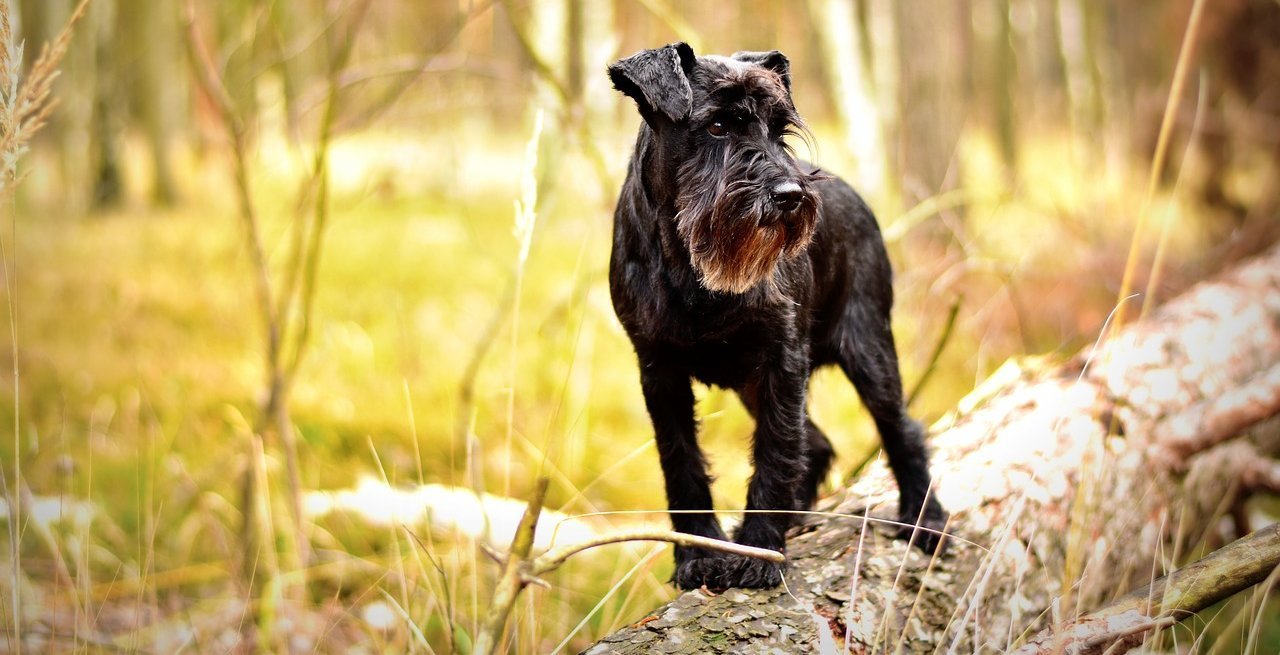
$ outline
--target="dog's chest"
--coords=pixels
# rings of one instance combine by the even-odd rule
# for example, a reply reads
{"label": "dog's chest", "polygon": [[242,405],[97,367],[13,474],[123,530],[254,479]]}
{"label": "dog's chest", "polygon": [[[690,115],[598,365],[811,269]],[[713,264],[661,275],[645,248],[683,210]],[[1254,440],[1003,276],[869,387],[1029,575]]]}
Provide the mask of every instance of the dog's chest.
{"label": "dog's chest", "polygon": [[659,349],[687,368],[692,376],[705,383],[728,388],[739,388],[766,365],[770,357],[787,338],[778,328],[787,324],[790,317],[780,316],[777,308],[764,305],[753,305],[736,302],[690,302],[688,296],[655,290],[637,299],[637,312],[622,322],[636,345]]}

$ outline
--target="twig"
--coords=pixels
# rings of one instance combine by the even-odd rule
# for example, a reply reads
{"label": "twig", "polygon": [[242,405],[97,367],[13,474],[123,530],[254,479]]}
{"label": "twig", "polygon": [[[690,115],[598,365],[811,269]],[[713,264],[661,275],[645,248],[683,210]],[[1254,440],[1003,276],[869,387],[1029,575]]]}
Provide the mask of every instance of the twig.
{"label": "twig", "polygon": [[1178,621],[1170,616],[1166,616],[1154,619],[1150,619],[1107,633],[1097,635],[1085,641],[1083,648],[1088,649],[1095,649],[1105,646],[1109,646],[1103,655],[1108,655],[1126,650],[1124,643],[1128,638],[1149,631],[1161,629],[1174,625]]}
{"label": "twig", "polygon": [[[288,393],[304,358],[310,336],[317,276],[330,209],[329,174],[328,158],[339,98],[339,78],[350,57],[356,35],[366,16],[371,0],[361,0],[352,10],[352,16],[346,30],[337,36],[336,48],[330,55],[328,74],[328,93],[315,152],[312,178],[317,184],[314,200],[314,210],[309,239],[300,253],[296,251],[293,260],[302,262],[302,285],[299,298],[295,299],[294,287],[290,284],[289,293],[283,301],[287,307],[298,301],[302,307],[295,323],[292,359],[287,363],[281,362],[277,365],[282,367],[280,398],[277,407],[278,432],[285,452],[290,494],[290,508],[293,516],[300,562],[303,571],[308,564],[310,548],[303,524],[301,479],[296,441],[287,411]],[[282,314],[286,321],[289,315]]]}
{"label": "twig", "polygon": [[346,117],[339,127],[345,130],[368,124],[384,112],[413,85],[415,81],[425,73],[430,72],[438,57],[437,53],[442,51],[457,40],[467,26],[475,19],[490,10],[495,0],[487,0],[471,7],[469,12],[461,14],[426,41],[437,44],[431,49],[430,54],[424,52],[423,62],[413,74],[402,77],[400,81],[384,92],[376,101],[366,105],[367,109],[358,115]]}
{"label": "twig", "polygon": [[198,84],[207,96],[214,102],[231,142],[237,198],[255,273],[256,294],[268,338],[268,350],[267,355],[269,368],[274,369],[279,358],[280,338],[278,315],[273,304],[268,265],[259,225],[259,220],[250,189],[246,137],[246,125],[227,90],[209,49],[205,43],[196,24],[194,0],[187,0],[184,14],[188,51]]}
{"label": "twig", "polygon": [[633,541],[657,541],[720,551],[781,564],[786,561],[782,552],[747,546],[711,538],[669,531],[637,531],[604,536],[582,543],[553,549],[536,558],[531,558],[537,521],[543,506],[550,479],[544,476],[538,479],[534,492],[514,536],[511,549],[503,565],[503,572],[493,596],[491,605],[475,643],[475,653],[487,655],[496,651],[500,644],[507,620],[521,591],[530,584],[549,586],[539,577],[559,568],[573,556],[586,550],[604,545]]}
{"label": "twig", "polygon": [[544,476],[538,479],[533,493],[513,538],[511,550],[505,563],[504,570],[493,595],[490,606],[475,643],[474,652],[485,655],[496,652],[505,629],[506,622],[520,593],[527,584],[524,568],[533,546],[537,520],[542,510],[549,484],[549,478]]}
{"label": "twig", "polygon": [[926,198],[904,213],[883,229],[883,239],[888,244],[892,244],[901,240],[914,227],[934,215],[972,203],[976,195],[971,189],[963,188],[957,188]]}
{"label": "twig", "polygon": [[906,400],[906,407],[911,407],[935,371],[941,356],[951,338],[963,299],[963,295],[954,300],[949,310],[947,318],[942,331],[934,348],[925,369],[913,387]]}
{"label": "twig", "polygon": [[[263,588],[275,584],[280,572],[276,569],[274,538],[265,541],[262,533],[264,517],[258,516],[259,511],[270,512],[270,502],[260,502],[260,495],[270,493],[258,471],[257,453],[264,451],[263,434],[272,420],[278,420],[284,410],[281,394],[284,388],[280,369],[281,335],[279,315],[274,304],[268,262],[261,236],[260,223],[251,191],[247,147],[247,126],[227,89],[213,57],[197,26],[194,0],[186,0],[184,14],[187,50],[197,83],[214,104],[230,141],[232,155],[234,186],[245,238],[254,272],[255,293],[266,336],[267,395],[255,424],[251,438],[250,464],[242,481],[242,576],[253,589],[257,566],[266,554]],[[270,603],[259,603],[259,623],[264,623],[264,610]]]}
{"label": "twig", "polygon": [[786,560],[785,555],[779,551],[743,545],[732,542],[695,535],[671,531],[643,530],[601,536],[586,542],[550,550],[533,561],[529,568],[532,575],[539,576],[557,569],[572,556],[589,549],[610,544],[635,541],[653,541],[670,543],[688,547],[702,548],[759,559],[777,564],[783,564]]}

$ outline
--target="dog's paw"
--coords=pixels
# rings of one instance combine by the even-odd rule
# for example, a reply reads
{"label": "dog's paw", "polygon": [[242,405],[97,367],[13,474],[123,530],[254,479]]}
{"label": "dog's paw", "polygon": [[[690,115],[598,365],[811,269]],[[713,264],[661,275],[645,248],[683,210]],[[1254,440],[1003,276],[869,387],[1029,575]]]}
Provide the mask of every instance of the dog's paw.
{"label": "dog's paw", "polygon": [[763,560],[725,553],[708,554],[701,556],[678,561],[673,579],[677,586],[683,589],[696,589],[704,586],[711,590],[722,590],[734,587],[743,588],[772,588],[781,584],[784,566]]}
{"label": "dog's paw", "polygon": [[[906,513],[899,517],[899,521],[902,525],[898,528],[898,537],[904,540],[908,540],[926,554],[941,554],[945,552],[946,544],[944,532],[949,516],[945,510],[938,504],[931,500],[922,518],[918,512]],[[919,521],[919,527],[915,524]]]}

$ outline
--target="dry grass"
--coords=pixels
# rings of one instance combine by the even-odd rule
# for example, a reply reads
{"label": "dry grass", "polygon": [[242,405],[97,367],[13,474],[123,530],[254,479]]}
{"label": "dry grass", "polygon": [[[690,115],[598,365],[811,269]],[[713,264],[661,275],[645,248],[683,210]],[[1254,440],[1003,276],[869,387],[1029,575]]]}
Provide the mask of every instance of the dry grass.
{"label": "dry grass", "polygon": [[[21,652],[24,598],[23,591],[21,542],[27,526],[23,520],[23,503],[29,501],[30,493],[21,467],[20,416],[18,341],[17,333],[18,309],[17,215],[11,202],[18,179],[18,162],[27,151],[31,140],[45,123],[53,109],[52,85],[58,73],[58,67],[67,50],[74,27],[84,15],[89,0],[81,0],[60,34],[52,43],[45,45],[36,61],[24,77],[21,45],[15,41],[11,17],[13,13],[9,0],[4,0],[0,7],[0,203],[7,207],[11,222],[9,244],[0,243],[10,330],[13,394],[13,465],[12,482],[0,466],[0,484],[4,487],[11,573],[6,581],[9,592],[5,610],[5,638],[15,652]],[[37,533],[49,547],[62,582],[69,581],[68,568],[57,541],[37,523]]]}

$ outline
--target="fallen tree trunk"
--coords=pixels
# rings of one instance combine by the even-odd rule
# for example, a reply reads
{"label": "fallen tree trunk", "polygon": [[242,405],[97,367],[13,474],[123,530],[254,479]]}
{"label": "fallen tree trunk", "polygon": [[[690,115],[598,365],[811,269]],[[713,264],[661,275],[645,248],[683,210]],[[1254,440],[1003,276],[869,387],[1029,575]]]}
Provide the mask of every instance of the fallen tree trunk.
{"label": "fallen tree trunk", "polygon": [[1035,632],[1057,626],[1170,572],[1189,547],[1211,543],[1219,525],[1254,490],[1275,491],[1280,478],[1280,438],[1246,432],[1280,410],[1280,247],[1201,285],[1062,365],[1049,366],[1037,360],[1007,364],[934,427],[932,442],[938,496],[953,515],[947,552],[933,559],[893,538],[894,526],[879,520],[895,516],[896,489],[888,470],[879,462],[851,486],[828,499],[789,536],[786,587],[765,591],[689,592],[588,649],[587,653],[814,652],[887,650],[913,652],[1003,652],[1026,642]]}

